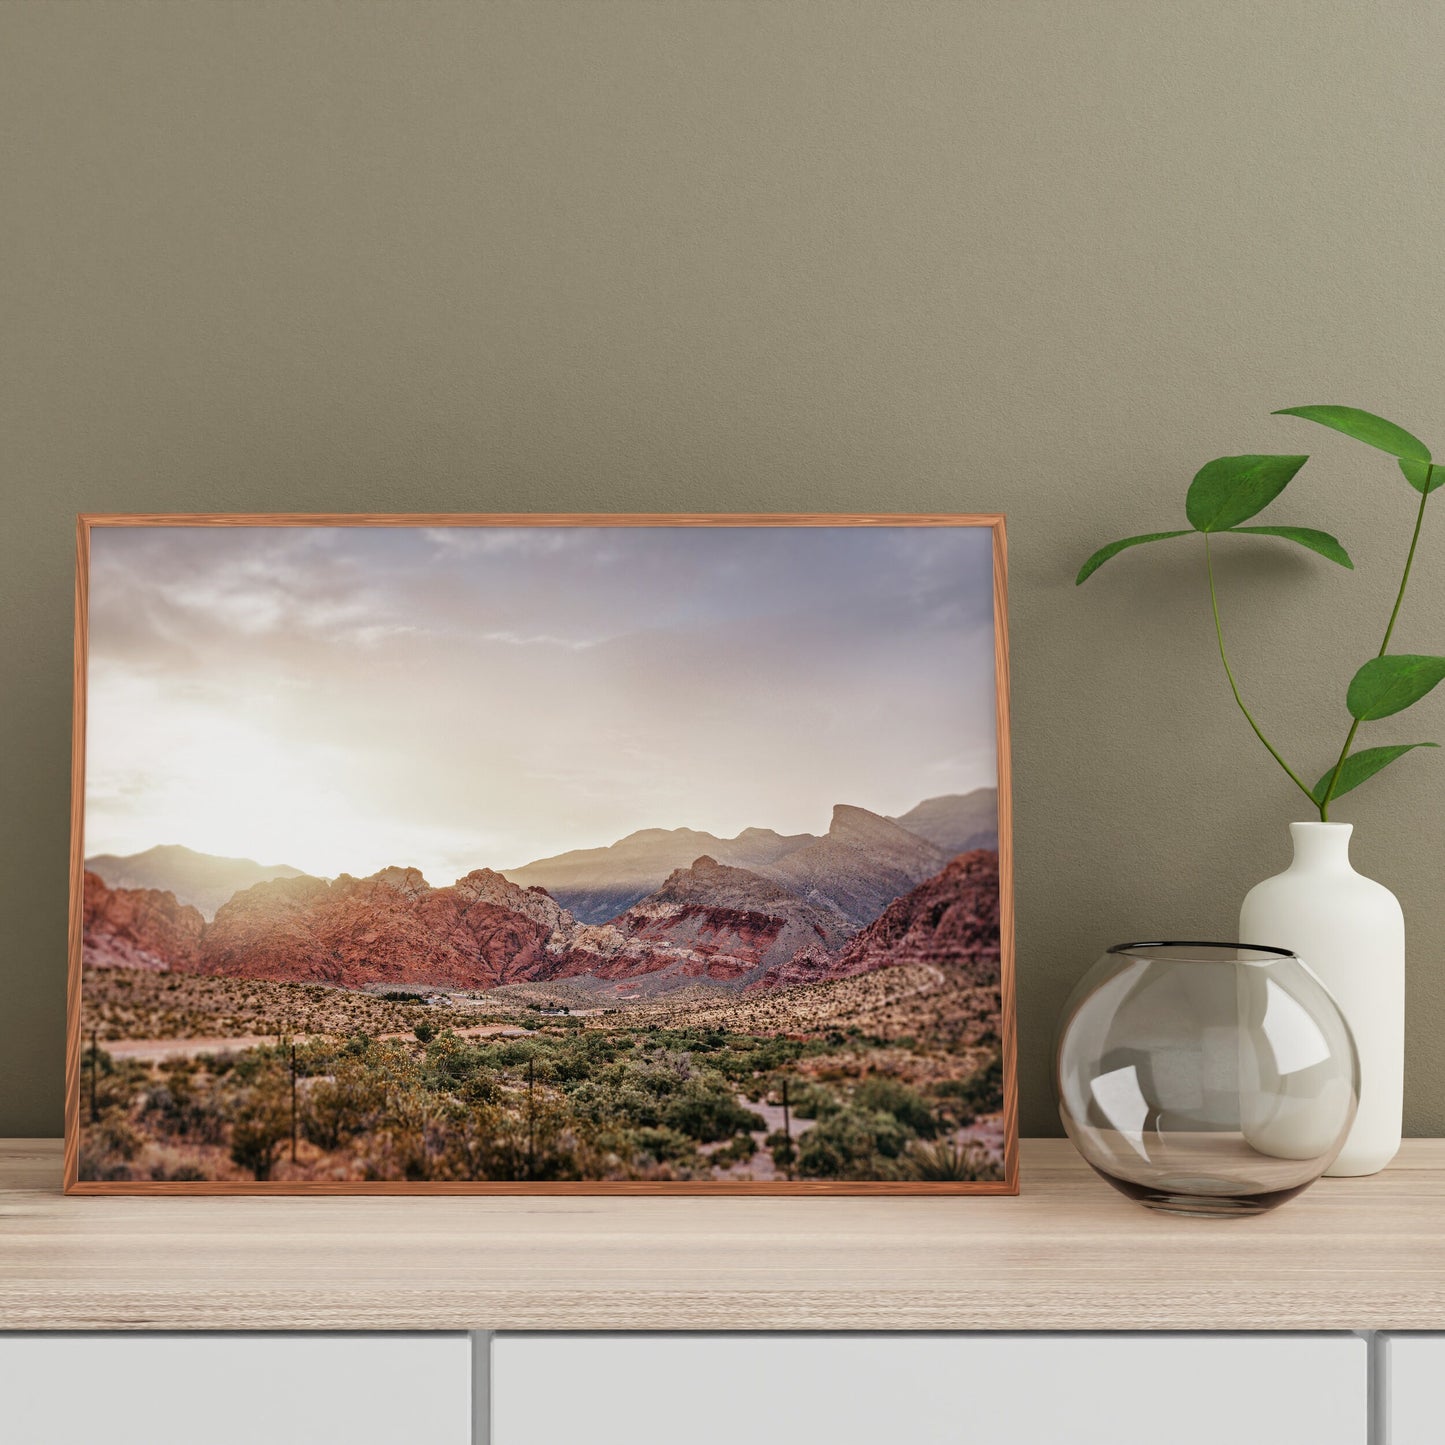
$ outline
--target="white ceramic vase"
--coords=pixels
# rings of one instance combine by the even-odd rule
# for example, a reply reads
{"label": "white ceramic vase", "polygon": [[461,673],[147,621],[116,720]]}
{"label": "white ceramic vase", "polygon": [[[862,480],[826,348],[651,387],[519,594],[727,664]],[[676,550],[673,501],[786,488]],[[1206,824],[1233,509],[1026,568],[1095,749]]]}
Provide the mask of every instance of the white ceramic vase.
{"label": "white ceramic vase", "polygon": [[1342,1151],[1326,1173],[1332,1176],[1368,1175],[1381,1170],[1399,1150],[1402,1124],[1404,1029],[1404,919],[1398,901],[1388,889],[1354,871],[1347,856],[1352,824],[1297,822],[1290,825],[1294,856],[1289,869],[1254,886],[1241,907],[1239,940],[1243,943],[1281,947],[1295,953],[1330,991],[1354,1035],[1360,1062],[1360,1097],[1357,1117]]}

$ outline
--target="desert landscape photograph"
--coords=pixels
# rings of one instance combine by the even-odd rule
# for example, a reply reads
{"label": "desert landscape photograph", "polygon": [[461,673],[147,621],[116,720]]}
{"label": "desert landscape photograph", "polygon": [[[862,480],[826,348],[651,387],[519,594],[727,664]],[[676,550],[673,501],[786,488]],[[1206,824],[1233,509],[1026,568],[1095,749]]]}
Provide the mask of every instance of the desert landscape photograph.
{"label": "desert landscape photograph", "polygon": [[1008,1065],[1000,817],[994,528],[941,518],[936,525],[485,525],[208,524],[96,518],[84,523],[83,834],[77,839],[71,1077],[80,1188],[380,1186],[974,1190],[1004,1187]]}

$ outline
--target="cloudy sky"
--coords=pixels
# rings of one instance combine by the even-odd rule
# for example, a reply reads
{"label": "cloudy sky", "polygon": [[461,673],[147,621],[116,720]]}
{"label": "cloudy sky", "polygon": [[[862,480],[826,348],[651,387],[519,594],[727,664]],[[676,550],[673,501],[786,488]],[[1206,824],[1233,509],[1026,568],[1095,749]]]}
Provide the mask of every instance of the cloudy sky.
{"label": "cloudy sky", "polygon": [[990,532],[971,528],[133,528],[92,530],[85,851],[131,853],[163,842],[331,875],[409,863],[443,884],[478,866],[509,867],[568,849],[609,843],[638,828],[690,826],[728,837],[751,825],[821,833],[837,801],[896,815],[927,797],[995,783]]}

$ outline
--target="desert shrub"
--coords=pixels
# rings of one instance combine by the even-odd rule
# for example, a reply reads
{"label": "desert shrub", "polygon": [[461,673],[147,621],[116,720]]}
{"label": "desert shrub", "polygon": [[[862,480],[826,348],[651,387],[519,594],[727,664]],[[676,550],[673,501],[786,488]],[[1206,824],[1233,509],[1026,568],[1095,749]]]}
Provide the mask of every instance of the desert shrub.
{"label": "desert shrub", "polygon": [[338,1058],[345,1053],[345,1045],[326,1038],[315,1038],[297,1042],[294,1048],[295,1067],[299,1078],[307,1078],[328,1074],[335,1068]]}
{"label": "desert shrub", "polygon": [[437,1036],[437,1027],[431,1022],[425,1019],[418,1022],[413,1029],[414,1037],[424,1045],[430,1044]]}
{"label": "desert shrub", "polygon": [[212,1089],[198,1086],[188,1074],[175,1072],[163,1083],[155,1084],[145,1092],[139,1113],[140,1121],[153,1131],[185,1138],[197,1143],[214,1144],[221,1142],[224,1132],[224,1115]]}
{"label": "desert shrub", "polygon": [[664,1124],[704,1143],[725,1139],[740,1131],[765,1128],[765,1120],[740,1104],[728,1085],[719,1079],[710,1080],[698,1078],[689,1080],[665,1106],[662,1115]]}
{"label": "desert shrub", "polygon": [[126,1181],[135,1177],[130,1163],[124,1156],[114,1153],[98,1140],[87,1138],[81,1145],[78,1163],[78,1177],[84,1180],[110,1182]]}
{"label": "desert shrub", "polygon": [[614,1060],[616,1051],[614,1043],[609,1037],[599,1032],[585,1030],[582,1020],[572,1019],[570,1025],[576,1025],[575,1036],[560,1042],[553,1054],[554,1077],[565,1084],[589,1079]]}
{"label": "desert shrub", "polygon": [[499,1096],[500,1085],[496,1074],[483,1068],[479,1068],[456,1086],[457,1097],[470,1107],[494,1102]]}
{"label": "desert shrub", "polygon": [[209,1177],[205,1170],[192,1163],[180,1163],[172,1164],[162,1161],[152,1163],[149,1173],[149,1178],[154,1181],[204,1181]]}
{"label": "desert shrub", "polygon": [[907,1151],[906,1162],[913,1176],[921,1180],[969,1182],[992,1181],[1002,1177],[998,1162],[980,1145],[972,1141],[964,1143],[948,1140],[938,1140],[930,1143],[914,1142]]}
{"label": "desert shrub", "polygon": [[473,1177],[506,1180],[551,1180],[579,1178],[582,1171],[581,1153],[572,1115],[566,1101],[548,1089],[522,1087],[497,1105],[475,1112],[470,1131]]}
{"label": "desert shrub", "polygon": [[711,1162],[720,1167],[725,1167],[751,1159],[757,1152],[758,1147],[756,1141],[751,1134],[738,1134],[725,1145],[711,1155]]}
{"label": "desert shrub", "polygon": [[302,1136],[327,1152],[339,1148],[364,1129],[372,1112],[371,1099],[362,1102],[355,1087],[338,1079],[322,1079],[312,1083],[306,1090],[301,1101],[299,1125]]}
{"label": "desert shrub", "polygon": [[256,1181],[269,1181],[282,1140],[287,1136],[287,1126],[269,1109],[246,1106],[233,1123],[230,1156],[239,1167],[251,1170]]}
{"label": "desert shrub", "polygon": [[960,1123],[967,1124],[980,1116],[1000,1112],[1003,1107],[1003,1077],[1001,1057],[995,1053],[986,1064],[966,1079],[945,1081],[937,1086],[936,1093],[956,1103]]}
{"label": "desert shrub", "polygon": [[432,1029],[430,1038],[423,1041],[427,1045],[421,1074],[431,1086],[447,1087],[465,1081],[483,1065],[483,1055],[479,1049],[450,1030],[438,1034]]}
{"label": "desert shrub", "polygon": [[[788,1106],[793,1117],[804,1119],[816,1119],[826,1117],[843,1106],[836,1092],[823,1083],[808,1078],[789,1076],[787,1080]],[[782,1104],[782,1080],[776,1080],[768,1093],[772,1103]]]}
{"label": "desert shrub", "polygon": [[231,1084],[233,1097],[230,1158],[241,1168],[249,1169],[259,1182],[269,1179],[282,1141],[289,1137],[291,1129],[291,1094],[289,1084],[289,1070],[280,1065],[279,1050],[257,1049],[238,1059]]}
{"label": "desert shrub", "polygon": [[740,1035],[730,1037],[728,1048],[712,1061],[714,1067],[731,1079],[746,1080],[758,1074],[776,1071],[796,1062],[805,1053],[805,1044],[799,1040],[779,1037],[762,1038]]}
{"label": "desert shrub", "polygon": [[937,1122],[931,1109],[922,1096],[901,1081],[882,1075],[872,1075],[859,1084],[853,1094],[853,1103],[858,1108],[890,1114],[907,1128],[922,1137],[931,1138],[937,1131]]}
{"label": "desert shrub", "polygon": [[529,1038],[504,1040],[492,1045],[485,1050],[488,1064],[500,1068],[515,1068],[536,1060],[544,1055],[545,1047],[542,1041]]}
{"label": "desert shrub", "polygon": [[133,1161],[144,1145],[144,1139],[134,1127],[126,1114],[117,1109],[102,1115],[98,1122],[89,1126],[86,1131],[87,1137],[100,1152],[122,1161]]}
{"label": "desert shrub", "polygon": [[801,1137],[798,1143],[798,1171],[804,1178],[828,1178],[860,1180],[897,1178],[900,1172],[899,1160],[911,1137],[910,1133],[892,1114],[849,1107],[818,1123]]}
{"label": "desert shrub", "polygon": [[569,1088],[568,1102],[579,1122],[595,1129],[655,1127],[661,1123],[661,1107],[657,1096],[625,1076],[610,1071],[604,1078],[586,1080]]}
{"label": "desert shrub", "polygon": [[697,1159],[697,1144],[692,1138],[670,1127],[656,1127],[637,1130],[632,1134],[631,1139],[636,1153],[642,1157],[638,1162],[645,1164],[650,1160],[659,1163],[671,1163],[692,1162]]}
{"label": "desert shrub", "polygon": [[768,1134],[764,1145],[769,1149],[775,1166],[780,1171],[787,1173],[796,1165],[798,1156],[797,1142],[781,1129]]}
{"label": "desert shrub", "polygon": [[496,1070],[487,1067],[485,1051],[448,1030],[429,1042],[417,1081],[427,1089],[452,1094],[467,1104],[478,1105],[492,1101],[497,1097],[498,1081]]}

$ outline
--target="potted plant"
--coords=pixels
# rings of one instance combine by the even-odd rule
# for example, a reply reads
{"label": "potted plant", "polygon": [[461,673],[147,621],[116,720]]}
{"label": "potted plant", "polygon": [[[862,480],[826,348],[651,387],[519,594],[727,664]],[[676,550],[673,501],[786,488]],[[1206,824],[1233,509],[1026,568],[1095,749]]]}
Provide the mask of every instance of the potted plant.
{"label": "potted plant", "polygon": [[1410,433],[1373,413],[1343,406],[1299,406],[1275,412],[1327,426],[1394,458],[1405,481],[1419,494],[1401,578],[1378,652],[1358,666],[1344,693],[1343,744],[1332,762],[1311,785],[1265,733],[1246,703],[1227,655],[1214,574],[1213,547],[1223,537],[1241,534],[1272,536],[1304,547],[1347,569],[1354,566],[1341,543],[1326,531],[1292,525],[1246,525],[1280,495],[1309,458],[1302,455],[1254,455],[1216,458],[1197,472],[1184,499],[1187,528],[1128,537],[1100,548],[1084,564],[1075,580],[1080,585],[1106,562],[1127,548],[1184,537],[1199,537],[1219,655],[1234,699],[1256,737],[1317,816],[1290,825],[1295,857],[1288,870],[1252,888],[1241,908],[1240,941],[1286,948],[1306,961],[1334,995],[1356,1038],[1361,1068],[1360,1108],[1348,1139],[1330,1174],[1371,1174],[1386,1165],[1399,1148],[1403,1096],[1404,928],[1400,906],[1388,889],[1356,873],[1347,859],[1351,825],[1329,820],[1334,803],[1415,749],[1437,747],[1432,741],[1389,742],[1357,747],[1362,729],[1410,708],[1445,679],[1445,656],[1391,652],[1390,646],[1413,567],[1429,497],[1445,480],[1445,463],[1434,464],[1427,446]]}

